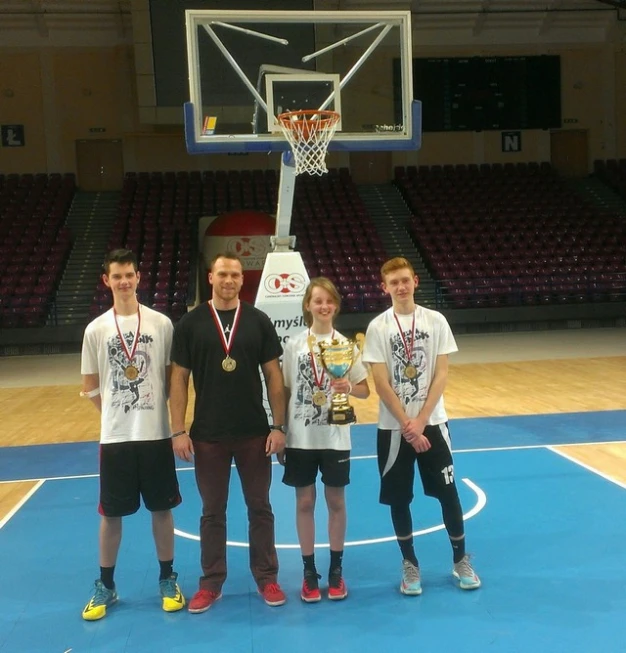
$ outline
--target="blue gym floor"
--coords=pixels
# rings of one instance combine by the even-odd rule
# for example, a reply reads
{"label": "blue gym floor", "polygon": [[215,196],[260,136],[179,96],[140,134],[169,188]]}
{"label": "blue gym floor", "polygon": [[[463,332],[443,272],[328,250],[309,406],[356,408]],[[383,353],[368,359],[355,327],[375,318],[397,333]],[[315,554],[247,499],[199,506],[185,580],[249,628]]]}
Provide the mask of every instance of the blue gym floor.
{"label": "blue gym floor", "polygon": [[[11,517],[0,523],[1,592],[0,597],[0,651],[25,653],[136,652],[353,652],[416,650],[472,652],[626,652],[626,568],[623,545],[626,535],[626,488],[552,451],[552,445],[626,440],[626,410],[606,412],[457,420],[451,423],[456,475],[467,520],[468,547],[484,585],[478,592],[463,592],[456,587],[451,576],[451,553],[436,502],[417,493],[413,506],[416,546],[422,569],[424,593],[419,597],[405,597],[398,592],[401,560],[386,507],[379,506],[374,425],[353,428],[352,483],[348,490],[348,531],[343,570],[350,594],[346,601],[306,605],[300,601],[301,561],[295,532],[293,491],[280,483],[281,469],[275,464],[272,494],[281,567],[280,580],[289,602],[281,608],[268,608],[258,595],[248,569],[245,512],[236,472],[229,504],[229,574],[222,599],[205,614],[162,613],[157,591],[158,569],[146,511],[124,521],[124,534],[116,575],[120,601],[101,622],[86,623],[80,616],[97,575],[97,445],[93,443],[39,446],[0,449],[0,480],[46,479]],[[179,476],[184,502],[174,513],[178,531],[175,565],[183,591],[189,598],[197,588],[199,569],[198,529],[200,506],[192,469],[182,466]],[[328,561],[325,506],[319,497],[317,567],[326,576]]]}

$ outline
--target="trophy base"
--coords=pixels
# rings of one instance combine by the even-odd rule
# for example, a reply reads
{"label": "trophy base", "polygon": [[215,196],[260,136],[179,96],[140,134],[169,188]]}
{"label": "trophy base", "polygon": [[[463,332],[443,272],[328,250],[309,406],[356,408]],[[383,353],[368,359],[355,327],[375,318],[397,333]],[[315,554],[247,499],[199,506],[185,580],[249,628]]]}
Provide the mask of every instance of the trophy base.
{"label": "trophy base", "polygon": [[340,409],[331,407],[328,412],[328,424],[341,425],[355,423],[356,419],[354,408],[350,406],[346,406],[348,407]]}

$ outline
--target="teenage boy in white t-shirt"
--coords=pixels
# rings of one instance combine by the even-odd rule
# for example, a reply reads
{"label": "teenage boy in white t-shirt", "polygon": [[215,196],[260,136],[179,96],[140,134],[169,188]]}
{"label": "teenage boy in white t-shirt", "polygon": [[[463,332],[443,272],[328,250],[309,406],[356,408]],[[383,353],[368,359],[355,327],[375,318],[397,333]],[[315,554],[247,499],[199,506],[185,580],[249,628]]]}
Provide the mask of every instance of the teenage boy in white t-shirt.
{"label": "teenage boy in white t-shirt", "polygon": [[463,515],[455,481],[448,424],[443,398],[448,372],[448,355],[458,350],[449,325],[443,315],[415,304],[414,293],[418,285],[418,279],[409,261],[400,256],[386,262],[381,268],[382,288],[391,297],[392,307],[373,320],[368,327],[363,359],[370,364],[376,389],[380,398],[377,443],[379,472],[381,479],[380,502],[390,506],[392,522],[403,558],[403,570],[400,591],[407,595],[418,595],[422,593],[420,569],[413,545],[413,530],[410,506],[413,499],[413,489],[416,461],[425,494],[437,498],[441,505],[444,523],[453,549],[453,574],[462,589],[477,589],[481,583],[466,555]]}
{"label": "teenage boy in white t-shirt", "polygon": [[342,573],[342,562],[346,528],[345,487],[349,482],[351,440],[349,425],[328,425],[328,414],[332,393],[345,393],[361,399],[368,398],[367,372],[359,355],[345,379],[330,379],[308,348],[308,338],[313,335],[317,341],[342,340],[344,336],[333,329],[333,321],[340,308],[340,296],[334,284],[324,277],[312,279],[303,297],[303,313],[308,329],[287,341],[283,359],[283,375],[288,401],[284,483],[296,488],[296,523],[304,567],[304,576],[301,594],[302,600],[309,603],[321,600],[318,575],[314,555],[315,528],[314,515],[316,496],[315,480],[320,470],[329,516],[330,563],[328,581],[328,599],[343,600],[348,592]]}
{"label": "teenage boy in white t-shirt", "polygon": [[100,576],[95,582],[95,590],[81,616],[90,622],[105,617],[108,608],[117,601],[114,572],[122,535],[122,517],[135,513],[140,508],[140,497],[152,515],[152,529],[160,568],[159,587],[163,611],[173,612],[184,608],[185,600],[177,583],[177,575],[173,570],[174,528],[171,510],[181,502],[170,435],[167,406],[173,326],[168,317],[138,303],[136,292],[140,276],[135,255],[128,249],[113,250],[105,259],[103,281],[113,294],[113,307],[88,325],[84,334],[81,363],[83,386],[81,396],[89,398],[101,415],[100,456],[100,497],[98,510],[101,516],[99,538]]}

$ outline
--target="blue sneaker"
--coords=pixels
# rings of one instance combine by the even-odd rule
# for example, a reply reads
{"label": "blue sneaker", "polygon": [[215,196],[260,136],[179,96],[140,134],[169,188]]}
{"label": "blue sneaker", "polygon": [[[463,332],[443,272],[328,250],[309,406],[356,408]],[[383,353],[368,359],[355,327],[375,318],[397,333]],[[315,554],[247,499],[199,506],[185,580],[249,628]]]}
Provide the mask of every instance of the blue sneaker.
{"label": "blue sneaker", "polygon": [[173,612],[181,610],[185,605],[185,599],[177,583],[178,574],[174,572],[167,578],[159,581],[159,587],[162,600],[162,609],[167,612]]}
{"label": "blue sneaker", "polygon": [[415,565],[408,560],[404,559],[403,564],[402,579],[400,587],[401,594],[410,595],[420,595],[422,592],[420,572],[419,567]]}
{"label": "blue sneaker", "polygon": [[481,586],[481,582],[478,576],[473,569],[469,561],[469,556],[465,555],[460,561],[454,564],[453,573],[454,577],[459,580],[459,588],[466,590],[472,590],[477,589]]}
{"label": "blue sneaker", "polygon": [[83,619],[90,621],[99,620],[106,616],[107,608],[117,602],[118,596],[115,589],[111,590],[105,587],[101,580],[99,579],[95,581],[95,591],[89,602],[84,609],[82,613]]}

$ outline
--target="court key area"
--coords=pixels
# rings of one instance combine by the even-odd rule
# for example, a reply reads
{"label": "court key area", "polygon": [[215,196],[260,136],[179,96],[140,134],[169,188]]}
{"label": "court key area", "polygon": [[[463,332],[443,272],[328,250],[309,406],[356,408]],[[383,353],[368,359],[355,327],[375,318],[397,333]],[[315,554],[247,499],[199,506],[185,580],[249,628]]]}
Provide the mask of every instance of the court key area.
{"label": "court key area", "polygon": [[[623,446],[626,411],[465,419],[452,422],[456,474],[466,519],[468,546],[484,586],[476,592],[458,590],[451,574],[451,554],[436,502],[418,495],[414,503],[416,549],[422,566],[423,596],[409,598],[399,593],[401,559],[386,508],[378,504],[374,425],[354,426],[352,482],[348,490],[348,529],[344,568],[349,590],[347,601],[305,604],[300,600],[301,564],[295,528],[293,491],[281,483],[281,468],[275,464],[272,493],[281,568],[279,579],[289,598],[285,607],[269,608],[258,595],[249,572],[245,510],[238,482],[233,474],[228,517],[228,577],[221,600],[203,615],[161,612],[157,583],[158,569],[149,533],[150,523],[145,510],[124,521],[125,532],[117,570],[119,600],[102,622],[84,623],[80,613],[97,570],[97,444],[83,443],[4,448],[0,468],[2,480],[39,478],[32,491],[1,523],[0,554],[4,562],[0,651],[56,652],[103,651],[375,651],[418,647],[422,650],[497,651],[623,651],[626,582],[621,545],[626,529],[626,483],[578,463],[566,452],[593,439],[595,446]],[[183,466],[179,474],[184,503],[175,513],[177,530],[175,566],[187,597],[196,590],[199,571],[198,531],[200,504],[191,467]],[[328,567],[323,501],[319,513],[317,561],[321,571]],[[64,475],[59,456],[49,455],[56,446],[71,473]]]}

